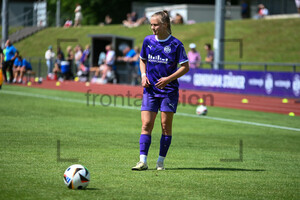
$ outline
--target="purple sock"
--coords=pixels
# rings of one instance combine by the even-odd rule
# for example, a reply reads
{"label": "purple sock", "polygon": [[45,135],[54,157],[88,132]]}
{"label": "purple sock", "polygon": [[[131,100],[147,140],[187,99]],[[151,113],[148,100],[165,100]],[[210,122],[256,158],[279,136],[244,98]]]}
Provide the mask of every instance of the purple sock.
{"label": "purple sock", "polygon": [[148,155],[148,151],[151,143],[151,135],[149,135],[141,134],[140,139],[140,155]]}
{"label": "purple sock", "polygon": [[170,144],[171,144],[172,136],[163,135],[161,136],[160,145],[160,151],[159,155],[163,157],[166,157],[166,155],[168,151]]}

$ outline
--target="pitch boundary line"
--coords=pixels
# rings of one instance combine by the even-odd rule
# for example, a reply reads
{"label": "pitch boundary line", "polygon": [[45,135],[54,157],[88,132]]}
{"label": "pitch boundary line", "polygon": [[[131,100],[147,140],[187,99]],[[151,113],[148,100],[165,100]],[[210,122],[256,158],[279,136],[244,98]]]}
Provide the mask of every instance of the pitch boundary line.
{"label": "pitch boundary line", "polygon": [[[191,114],[177,112],[176,115],[195,118],[208,119],[218,121],[228,122],[232,123],[241,124],[251,125],[255,126],[273,128],[300,132],[300,128],[287,127],[283,126],[260,123],[238,120],[222,118],[218,117],[204,116],[199,116]],[[78,103],[82,103],[86,104],[87,102],[83,100],[79,100],[66,98],[51,96],[38,94],[21,92],[15,91],[10,91],[4,90],[0,92],[3,93],[14,95],[25,96],[39,98],[51,100],[55,100],[60,101]],[[131,106],[117,105],[108,105],[108,107],[113,107],[127,109],[136,110],[140,110],[140,108],[135,107]]]}

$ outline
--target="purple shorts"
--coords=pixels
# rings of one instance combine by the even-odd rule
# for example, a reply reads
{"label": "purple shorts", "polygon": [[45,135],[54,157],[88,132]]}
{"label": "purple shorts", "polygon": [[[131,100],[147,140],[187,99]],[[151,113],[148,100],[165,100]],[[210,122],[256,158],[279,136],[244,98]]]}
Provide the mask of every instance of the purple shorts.
{"label": "purple shorts", "polygon": [[143,94],[143,98],[142,102],[141,111],[152,111],[157,113],[159,109],[162,112],[171,112],[176,113],[178,102],[179,96],[178,94],[174,94],[170,95],[167,97],[156,97],[152,95],[148,94]]}

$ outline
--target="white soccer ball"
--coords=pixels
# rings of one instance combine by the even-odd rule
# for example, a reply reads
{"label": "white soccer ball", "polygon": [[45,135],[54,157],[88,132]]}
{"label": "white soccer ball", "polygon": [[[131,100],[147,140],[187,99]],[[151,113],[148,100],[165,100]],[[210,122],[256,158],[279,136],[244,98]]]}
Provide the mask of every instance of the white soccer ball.
{"label": "white soccer ball", "polygon": [[77,164],[76,164],[67,168],[64,174],[64,182],[67,186],[68,188],[73,189],[84,189],[88,186],[90,179],[90,174],[88,170],[84,166]]}
{"label": "white soccer ball", "polygon": [[200,106],[197,106],[196,110],[196,114],[199,115],[206,115],[207,113],[207,107],[203,105],[198,105]]}

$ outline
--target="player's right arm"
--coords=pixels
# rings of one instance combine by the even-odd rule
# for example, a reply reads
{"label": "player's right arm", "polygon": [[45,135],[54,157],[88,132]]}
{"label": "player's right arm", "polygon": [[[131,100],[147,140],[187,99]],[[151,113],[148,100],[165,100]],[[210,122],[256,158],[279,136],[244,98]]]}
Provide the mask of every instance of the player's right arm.
{"label": "player's right arm", "polygon": [[147,78],[146,71],[146,65],[147,61],[140,58],[140,68],[142,79],[142,86],[145,87],[149,87],[150,83],[149,79]]}

